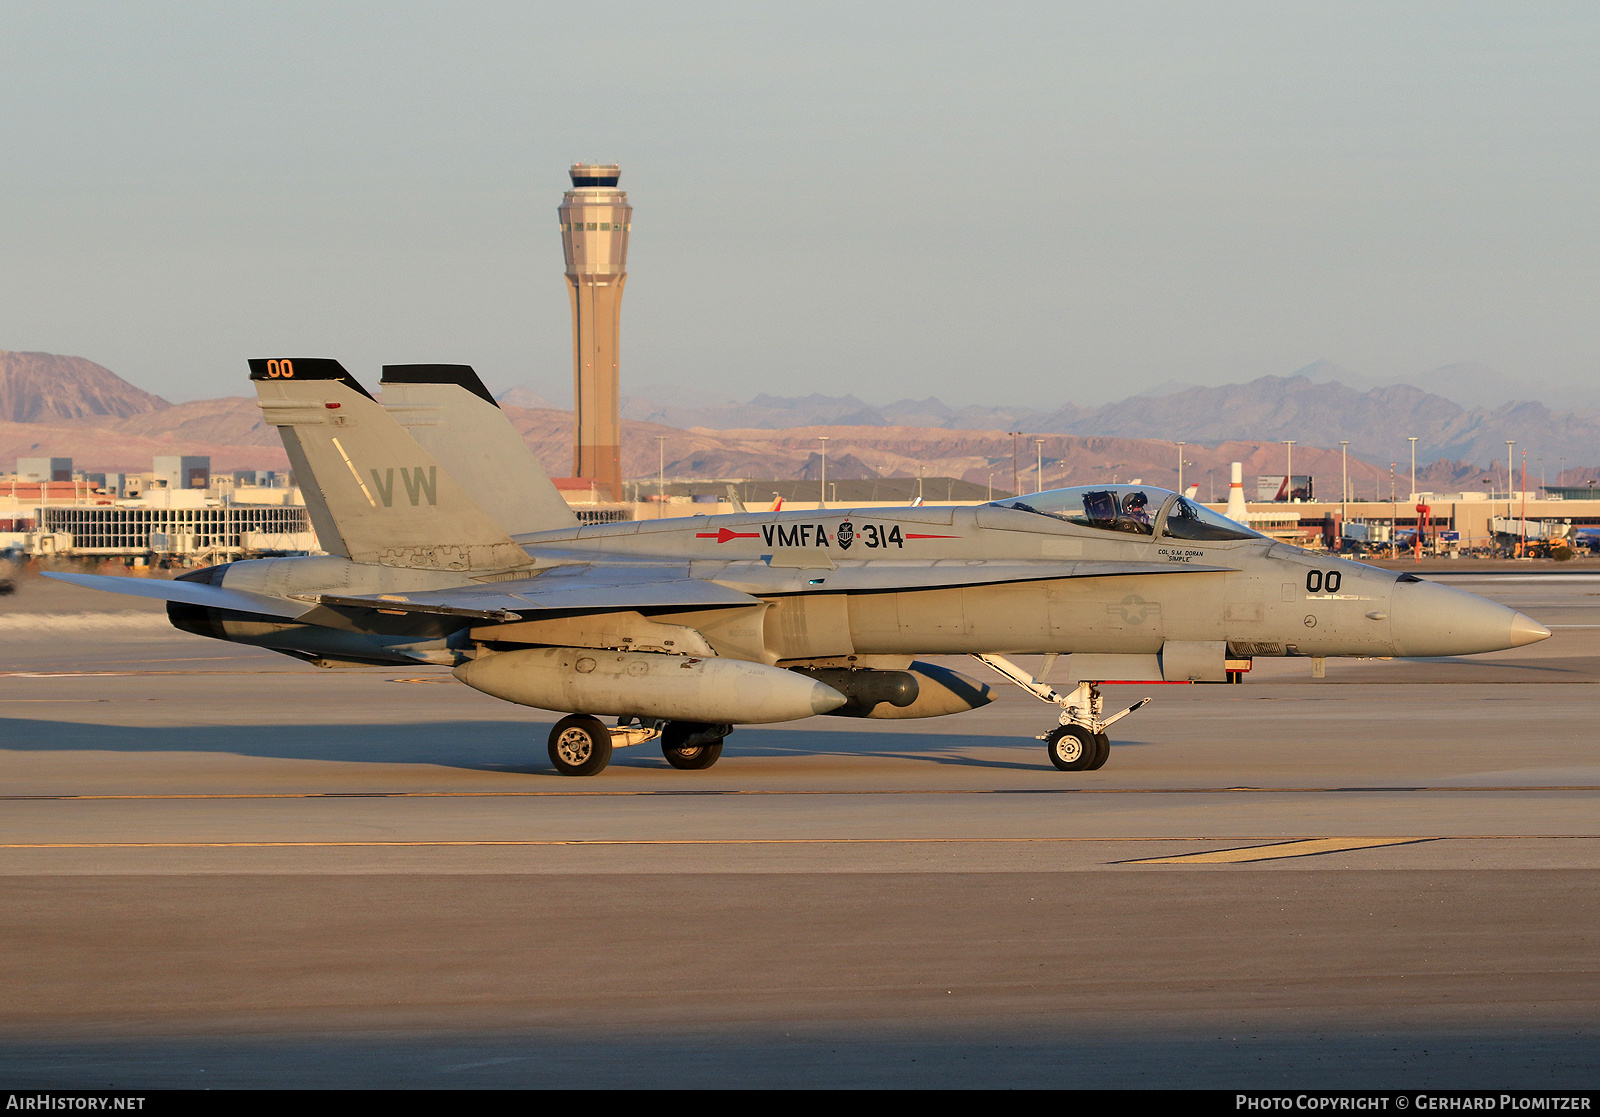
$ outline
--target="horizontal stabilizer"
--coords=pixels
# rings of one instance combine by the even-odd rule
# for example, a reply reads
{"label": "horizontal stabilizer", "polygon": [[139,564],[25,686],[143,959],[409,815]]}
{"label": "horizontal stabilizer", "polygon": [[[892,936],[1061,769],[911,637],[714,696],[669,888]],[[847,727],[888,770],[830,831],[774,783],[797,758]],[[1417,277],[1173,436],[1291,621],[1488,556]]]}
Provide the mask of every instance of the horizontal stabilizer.
{"label": "horizontal stabilizer", "polygon": [[44,576],[88,588],[107,592],[290,619],[302,616],[313,608],[311,604],[276,597],[188,581],[46,572]]}

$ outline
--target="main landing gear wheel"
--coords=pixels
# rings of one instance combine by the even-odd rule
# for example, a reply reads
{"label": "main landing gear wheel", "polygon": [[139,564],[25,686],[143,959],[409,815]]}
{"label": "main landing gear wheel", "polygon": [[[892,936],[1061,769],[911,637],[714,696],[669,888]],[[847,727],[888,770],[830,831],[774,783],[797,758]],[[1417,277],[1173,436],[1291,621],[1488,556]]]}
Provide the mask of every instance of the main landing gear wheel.
{"label": "main landing gear wheel", "polygon": [[[1063,771],[1085,771],[1098,767],[1097,760],[1102,764],[1097,736],[1086,729],[1075,725],[1064,725],[1052,730],[1046,738],[1046,750],[1054,766]],[[1110,744],[1107,740],[1106,750],[1108,754]]]}
{"label": "main landing gear wheel", "polygon": [[724,740],[720,737],[707,742],[685,745],[685,740],[704,731],[707,727],[699,724],[676,722],[670,722],[663,729],[661,741],[663,755],[669,764],[677,770],[703,770],[715,764],[722,754]]}
{"label": "main landing gear wheel", "polygon": [[585,715],[570,715],[557,722],[550,732],[548,750],[550,759],[557,772],[564,776],[590,776],[598,774],[608,765],[612,752],[611,736],[608,728],[598,718]]}

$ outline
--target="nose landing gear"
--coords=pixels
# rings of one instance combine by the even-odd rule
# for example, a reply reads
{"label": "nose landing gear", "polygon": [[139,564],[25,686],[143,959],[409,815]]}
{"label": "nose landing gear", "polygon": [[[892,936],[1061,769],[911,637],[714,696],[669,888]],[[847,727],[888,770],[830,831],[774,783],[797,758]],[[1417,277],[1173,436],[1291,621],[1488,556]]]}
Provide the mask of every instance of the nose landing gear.
{"label": "nose landing gear", "polygon": [[1110,743],[1105,730],[1113,724],[1147,704],[1151,699],[1147,697],[1108,718],[1102,718],[1103,700],[1095,682],[1083,681],[1065,697],[1002,656],[976,653],[974,657],[1040,699],[1060,706],[1059,726],[1035,739],[1045,741],[1047,754],[1055,767],[1064,771],[1098,770],[1108,760]]}

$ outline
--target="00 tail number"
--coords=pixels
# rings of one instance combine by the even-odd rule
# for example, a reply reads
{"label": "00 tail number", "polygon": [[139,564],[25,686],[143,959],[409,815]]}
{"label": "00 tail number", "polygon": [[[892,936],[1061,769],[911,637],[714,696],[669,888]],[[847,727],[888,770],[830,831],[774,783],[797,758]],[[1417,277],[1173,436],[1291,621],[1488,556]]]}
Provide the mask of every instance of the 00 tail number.
{"label": "00 tail number", "polygon": [[1342,573],[1337,570],[1328,571],[1310,570],[1306,578],[1306,588],[1308,593],[1315,594],[1324,592],[1335,595],[1339,590],[1342,580]]}

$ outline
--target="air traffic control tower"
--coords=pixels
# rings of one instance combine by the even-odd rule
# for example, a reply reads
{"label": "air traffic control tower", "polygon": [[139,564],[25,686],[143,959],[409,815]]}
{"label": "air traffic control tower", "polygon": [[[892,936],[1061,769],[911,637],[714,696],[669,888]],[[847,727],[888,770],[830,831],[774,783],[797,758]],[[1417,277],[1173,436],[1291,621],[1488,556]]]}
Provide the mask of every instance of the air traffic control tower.
{"label": "air traffic control tower", "polygon": [[632,210],[623,191],[616,188],[621,169],[616,165],[574,164],[570,169],[572,189],[566,192],[559,210],[573,323],[575,391],[575,477],[593,480],[601,498],[620,502],[622,495],[620,460],[619,365],[620,304],[626,276],[626,257]]}

